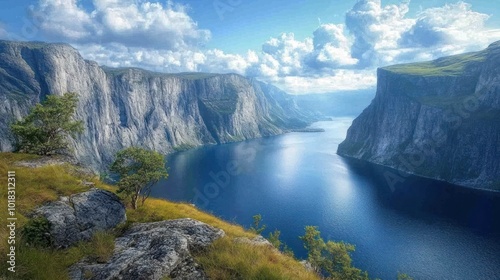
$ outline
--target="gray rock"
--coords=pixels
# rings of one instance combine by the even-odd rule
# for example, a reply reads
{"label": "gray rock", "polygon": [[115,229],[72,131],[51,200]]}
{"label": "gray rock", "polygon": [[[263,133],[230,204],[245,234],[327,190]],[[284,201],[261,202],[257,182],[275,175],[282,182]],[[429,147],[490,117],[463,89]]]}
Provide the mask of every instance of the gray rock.
{"label": "gray rock", "polygon": [[89,240],[95,232],[109,230],[126,221],[126,216],[125,207],[118,197],[114,194],[108,191],[97,189],[92,189],[89,191],[73,195],[69,197],[62,197],[59,201],[51,202],[35,210],[35,215],[45,217],[51,223],[50,233],[56,248],[64,248],[72,245],[81,240]]}
{"label": "gray rock", "polygon": [[32,168],[37,168],[45,166],[59,165],[68,164],[77,164],[77,163],[73,158],[64,156],[44,156],[39,158],[31,160],[25,160],[17,162],[14,164],[17,166]]}
{"label": "gray rock", "polygon": [[270,247],[275,248],[267,239],[260,235],[258,235],[252,239],[246,238],[248,237],[243,237],[235,238],[235,240],[234,241],[238,243],[244,243],[249,244],[255,246],[266,246]]}
{"label": "gray rock", "polygon": [[299,262],[304,266],[307,271],[312,272],[317,272],[316,270],[310,262],[306,260],[303,260]]}
{"label": "gray rock", "polygon": [[421,63],[386,67],[378,70],[378,81],[376,97],[350,127],[345,141],[339,145],[338,154],[392,167],[410,173],[446,181],[463,186],[493,190],[500,190],[500,70],[500,41],[492,44],[484,51],[439,59],[430,63]]}
{"label": "gray rock", "polygon": [[80,96],[75,118],[84,121],[85,132],[70,141],[70,147],[78,161],[97,170],[102,168],[112,161],[116,152],[132,145],[139,145],[165,154],[180,149],[208,144],[231,142],[283,133],[288,129],[306,126],[306,116],[298,109],[292,96],[270,85],[235,74],[212,74],[198,73],[176,74],[156,73],[136,68],[118,69],[101,67],[95,62],[84,60],[76,50],[69,45],[57,44],[0,41],[0,129],[0,151],[12,150],[12,136],[8,124],[26,115],[32,106],[49,94],[61,95],[66,92],[75,92]]}
{"label": "gray rock", "polygon": [[107,263],[91,263],[83,261],[74,265],[70,268],[70,279],[153,279],[161,279],[166,276],[175,279],[208,279],[201,267],[192,258],[191,253],[207,247],[215,240],[224,236],[224,232],[204,223],[191,219],[179,219],[150,223],[135,224],[120,237],[115,240],[115,251]]}

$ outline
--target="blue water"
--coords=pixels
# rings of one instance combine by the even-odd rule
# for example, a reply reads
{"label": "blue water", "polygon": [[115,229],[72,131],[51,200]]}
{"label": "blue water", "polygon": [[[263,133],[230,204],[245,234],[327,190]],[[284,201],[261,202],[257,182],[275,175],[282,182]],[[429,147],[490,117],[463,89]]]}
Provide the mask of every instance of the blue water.
{"label": "blue water", "polygon": [[275,229],[281,230],[282,239],[292,248],[298,257],[305,258],[306,253],[298,236],[303,235],[305,225],[317,225],[325,239],[340,240],[356,245],[356,251],[352,254],[354,265],[368,272],[371,278],[396,279],[397,272],[404,272],[417,279],[500,279],[500,195],[466,189],[444,183],[412,176],[391,188],[383,176],[389,169],[336,156],[337,145],[344,139],[352,118],[338,118],[330,122],[318,122],[312,126],[326,129],[321,133],[294,133],[236,143],[205,147],[173,154],[168,157],[170,178],[166,181],[160,182],[153,190],[152,196],[165,198],[176,201],[189,201],[201,208],[225,219],[249,227],[253,215],[260,213],[267,228],[264,235]]}

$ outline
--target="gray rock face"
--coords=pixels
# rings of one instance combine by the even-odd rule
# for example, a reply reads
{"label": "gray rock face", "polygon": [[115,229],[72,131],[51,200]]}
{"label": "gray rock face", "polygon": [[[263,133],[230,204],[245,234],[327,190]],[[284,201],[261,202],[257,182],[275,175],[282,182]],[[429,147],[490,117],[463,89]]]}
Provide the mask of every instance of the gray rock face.
{"label": "gray rock face", "polygon": [[48,219],[51,225],[50,233],[52,237],[55,247],[62,248],[70,246],[81,240],[89,240],[95,232],[108,230],[113,228],[126,220],[126,215],[124,206],[116,195],[108,191],[97,189],[93,189],[89,191],[67,197],[63,197],[58,201],[52,202],[35,210],[35,215],[40,215]]}
{"label": "gray rock face", "polygon": [[115,153],[119,150],[132,145],[137,145],[167,153],[179,148],[236,141],[282,133],[288,129],[306,126],[303,119],[307,119],[299,110],[291,96],[272,86],[234,74],[208,74],[200,73],[166,74],[156,73],[134,68],[116,69],[101,67],[95,62],[84,60],[76,50],[69,45],[0,41],[0,151],[12,150],[12,139],[9,128],[9,123],[26,115],[31,107],[49,94],[61,95],[66,92],[76,92],[79,96],[76,118],[84,122],[86,132],[71,141],[71,147],[78,161],[98,169],[105,163],[111,162]]}
{"label": "gray rock face", "polygon": [[378,69],[378,83],[376,97],[359,117],[355,119],[347,134],[346,140],[338,147],[338,154],[388,166],[411,173],[441,180],[464,186],[500,191],[500,41],[491,45],[484,51],[439,59],[433,62],[399,65]]}
{"label": "gray rock face", "polygon": [[122,236],[116,239],[114,253],[107,263],[87,263],[83,262],[76,264],[70,268],[70,279],[128,279],[132,280],[139,279],[161,279],[166,276],[172,279],[207,279],[206,275],[198,264],[192,259],[191,253],[209,246],[215,240],[224,236],[224,232],[206,224],[192,219],[178,219],[151,223],[135,224]]}

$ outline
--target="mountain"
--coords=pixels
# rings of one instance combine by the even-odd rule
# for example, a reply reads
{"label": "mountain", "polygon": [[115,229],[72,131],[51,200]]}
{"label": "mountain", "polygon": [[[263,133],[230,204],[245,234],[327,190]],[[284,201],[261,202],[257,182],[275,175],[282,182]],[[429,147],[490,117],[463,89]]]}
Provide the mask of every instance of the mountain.
{"label": "mountain", "polygon": [[398,65],[378,69],[377,93],[373,101],[353,123],[348,131],[346,139],[338,148],[338,154],[395,168],[406,172],[437,179],[469,187],[496,190],[500,189],[500,40],[482,51],[447,57],[428,62]]}
{"label": "mountain", "polygon": [[318,94],[313,94],[295,95],[294,98],[298,107],[305,111],[315,114],[318,118],[331,117],[357,116],[368,106],[375,95],[375,89],[368,89],[366,90],[346,91],[342,91],[330,93]]}
{"label": "mountain", "polygon": [[60,95],[66,92],[75,92],[80,96],[75,118],[84,121],[85,132],[70,142],[76,159],[96,169],[111,161],[118,150],[133,145],[140,145],[164,153],[200,145],[222,143],[279,134],[291,129],[306,126],[308,117],[299,110],[291,96],[270,85],[234,74],[183,73],[177,74],[157,73],[135,68],[116,68],[100,67],[96,62],[84,60],[77,50],[67,44],[52,44],[37,42],[22,42],[0,41],[0,151],[9,151],[14,147],[8,124],[26,115],[32,106],[50,94]]}

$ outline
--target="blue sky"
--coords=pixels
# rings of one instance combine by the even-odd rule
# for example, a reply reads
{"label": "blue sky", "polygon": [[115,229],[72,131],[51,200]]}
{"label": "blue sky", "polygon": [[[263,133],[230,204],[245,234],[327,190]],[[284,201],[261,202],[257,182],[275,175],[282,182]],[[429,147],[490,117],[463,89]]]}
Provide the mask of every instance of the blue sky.
{"label": "blue sky", "polygon": [[376,68],[390,64],[434,59],[441,56],[482,49],[492,42],[500,39],[500,6],[493,1],[477,0],[468,2],[441,0],[349,0],[300,0],[294,1],[274,0],[212,0],[208,1],[102,0],[20,0],[16,1],[0,1],[0,37],[13,40],[33,40],[65,42],[77,48],[84,57],[109,66],[134,66],[165,72],[199,71],[214,72],[234,72],[270,82],[291,93],[323,93],[371,88],[376,84]]}

